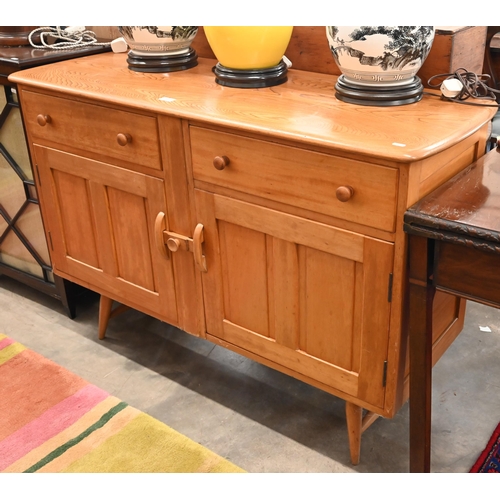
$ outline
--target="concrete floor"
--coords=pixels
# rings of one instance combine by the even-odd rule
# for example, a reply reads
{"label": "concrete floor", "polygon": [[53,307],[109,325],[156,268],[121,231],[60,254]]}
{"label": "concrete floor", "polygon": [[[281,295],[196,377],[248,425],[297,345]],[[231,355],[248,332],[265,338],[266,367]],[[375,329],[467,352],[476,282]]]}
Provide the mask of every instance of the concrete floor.
{"label": "concrete floor", "polygon": [[[198,339],[132,309],[110,321],[106,339],[100,342],[97,337],[98,298],[91,293],[79,300],[75,320],[69,319],[58,301],[7,277],[0,275],[0,331],[163,422],[250,472],[408,472],[408,403],[391,419],[378,419],[362,437],[361,463],[354,468],[350,463],[343,401],[326,393],[203,340]],[[434,368],[433,403],[432,472],[468,472],[500,420],[500,311],[469,302],[464,331]],[[480,327],[488,326],[492,332],[481,331]]]}

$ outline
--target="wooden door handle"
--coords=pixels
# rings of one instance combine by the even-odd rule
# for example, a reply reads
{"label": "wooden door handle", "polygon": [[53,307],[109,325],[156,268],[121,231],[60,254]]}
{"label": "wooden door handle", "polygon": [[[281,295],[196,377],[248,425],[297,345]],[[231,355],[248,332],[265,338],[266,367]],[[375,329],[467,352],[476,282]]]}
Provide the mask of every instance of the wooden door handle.
{"label": "wooden door handle", "polygon": [[347,185],[343,186],[340,186],[336,191],[336,196],[338,200],[342,202],[346,202],[350,199],[351,199],[354,194],[354,190],[351,186]]}
{"label": "wooden door handle", "polygon": [[164,238],[163,234],[166,229],[166,222],[165,213],[159,212],[156,218],[155,222],[154,233],[155,243],[158,250],[161,255],[169,260],[169,254],[166,247],[164,242]]}
{"label": "wooden door handle", "polygon": [[118,133],[117,136],[117,141],[120,146],[125,146],[130,143],[132,142],[132,137],[130,134],[126,133]]}
{"label": "wooden door handle", "polygon": [[222,170],[230,164],[230,159],[226,156],[215,156],[213,160],[213,166],[218,170]]}
{"label": "wooden door handle", "polygon": [[198,268],[201,272],[207,272],[207,267],[205,254],[204,256],[203,251],[202,245],[204,241],[204,235],[203,231],[204,227],[200,222],[196,227],[194,231],[193,238],[193,250],[195,263]]}
{"label": "wooden door handle", "polygon": [[38,124],[43,127],[44,126],[49,123],[51,123],[52,119],[51,119],[50,115],[48,115],[39,114],[36,119]]}

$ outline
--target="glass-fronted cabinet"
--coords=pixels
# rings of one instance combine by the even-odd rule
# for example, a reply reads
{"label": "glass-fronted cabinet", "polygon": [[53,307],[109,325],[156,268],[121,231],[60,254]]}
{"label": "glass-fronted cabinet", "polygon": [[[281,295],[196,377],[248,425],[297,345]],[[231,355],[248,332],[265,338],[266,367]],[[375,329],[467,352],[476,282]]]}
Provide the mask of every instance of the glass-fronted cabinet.
{"label": "glass-fronted cabinet", "polygon": [[30,45],[13,45],[11,36],[3,43],[0,28],[0,275],[6,275],[52,296],[61,301],[68,315],[74,318],[76,297],[82,292],[81,288],[53,274],[43,226],[28,148],[26,142],[23,123],[15,86],[9,82],[8,77],[11,73],[22,69],[108,50],[100,46],[62,51],[33,49]]}

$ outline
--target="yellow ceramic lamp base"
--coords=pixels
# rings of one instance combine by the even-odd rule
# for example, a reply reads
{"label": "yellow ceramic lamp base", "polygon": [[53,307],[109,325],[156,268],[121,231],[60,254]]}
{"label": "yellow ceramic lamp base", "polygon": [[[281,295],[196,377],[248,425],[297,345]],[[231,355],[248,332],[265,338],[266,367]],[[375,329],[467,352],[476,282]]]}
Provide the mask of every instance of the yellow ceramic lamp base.
{"label": "yellow ceramic lamp base", "polygon": [[291,38],[293,27],[289,26],[205,26],[204,30],[208,41],[219,63],[225,67],[240,70],[264,69],[275,66],[281,61]]}

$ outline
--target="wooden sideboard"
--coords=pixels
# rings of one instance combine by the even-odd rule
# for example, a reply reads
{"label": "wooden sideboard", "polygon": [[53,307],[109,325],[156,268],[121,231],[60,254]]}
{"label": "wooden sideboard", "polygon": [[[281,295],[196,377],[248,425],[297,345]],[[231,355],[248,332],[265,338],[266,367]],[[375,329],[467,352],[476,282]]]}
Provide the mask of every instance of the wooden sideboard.
{"label": "wooden sideboard", "polygon": [[[334,96],[335,76],[291,69],[286,84],[262,89],[234,89],[216,85],[212,71],[215,60],[199,58],[199,64],[190,70],[167,74],[138,73],[128,70],[126,55],[106,53],[19,72],[10,78],[17,84],[37,175],[37,185],[55,273],[98,292],[108,301],[115,300],[307,382],[345,400],[352,462],[359,462],[360,434],[377,415],[392,418],[408,396],[408,366],[405,318],[406,237],[403,231],[403,216],[406,209],[483,154],[493,108],[460,106],[426,94],[419,103],[390,108],[358,106],[340,102]],[[439,358],[463,327],[464,300],[442,293],[435,298],[434,362]]]}

